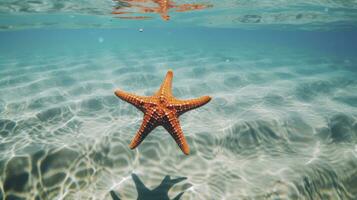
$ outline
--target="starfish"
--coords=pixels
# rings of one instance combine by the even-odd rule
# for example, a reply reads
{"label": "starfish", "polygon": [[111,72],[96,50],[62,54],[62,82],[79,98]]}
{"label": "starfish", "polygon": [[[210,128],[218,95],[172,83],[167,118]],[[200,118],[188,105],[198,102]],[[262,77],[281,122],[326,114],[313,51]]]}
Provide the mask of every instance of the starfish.
{"label": "starfish", "polygon": [[155,127],[159,126],[163,126],[172,136],[184,154],[189,155],[190,150],[180,125],[179,116],[188,111],[202,106],[210,101],[212,97],[206,96],[189,100],[180,100],[175,98],[172,93],[172,86],[173,72],[169,70],[159,90],[152,96],[139,96],[119,90],[115,90],[115,95],[121,99],[133,105],[144,113],[143,121],[140,128],[131,142],[129,146],[132,149],[136,148]]}

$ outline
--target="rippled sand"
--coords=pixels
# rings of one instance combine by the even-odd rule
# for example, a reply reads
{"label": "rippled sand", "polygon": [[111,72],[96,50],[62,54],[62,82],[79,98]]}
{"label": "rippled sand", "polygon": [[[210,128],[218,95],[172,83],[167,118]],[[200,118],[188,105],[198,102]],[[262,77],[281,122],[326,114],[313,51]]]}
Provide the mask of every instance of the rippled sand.
{"label": "rippled sand", "polygon": [[[188,48],[162,47],[137,50],[124,49],[120,50],[77,51],[77,54],[35,55],[28,56],[20,54],[5,57],[0,60],[0,199],[111,199],[110,190],[123,199],[136,199],[138,192],[145,192],[143,188],[156,189],[173,198],[183,192],[180,199],[355,199],[357,194],[357,98],[356,61],[351,58],[339,58],[283,49],[229,49],[211,50]],[[162,128],[155,129],[136,150],[129,150],[128,145],[141,123],[142,114],[133,107],[114,96],[113,91],[117,88],[143,95],[149,95],[156,91],[168,69],[174,69],[174,95],[183,99],[209,95],[213,97],[212,101],[202,108],[189,112],[181,117],[181,124],[191,149],[191,156],[184,156],[169,134]],[[137,187],[133,179],[134,175],[143,183],[146,187]],[[181,181],[175,183],[168,181],[177,178]],[[163,180],[165,187],[159,187]],[[172,179],[163,179],[168,175]],[[160,195],[152,191],[151,195]]]}

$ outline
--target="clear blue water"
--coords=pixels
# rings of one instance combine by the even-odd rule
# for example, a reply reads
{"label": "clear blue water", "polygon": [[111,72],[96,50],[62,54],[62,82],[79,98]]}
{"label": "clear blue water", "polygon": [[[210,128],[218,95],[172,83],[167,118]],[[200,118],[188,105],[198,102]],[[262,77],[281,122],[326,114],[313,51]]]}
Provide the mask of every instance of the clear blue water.
{"label": "clear blue water", "polygon": [[[357,3],[353,1],[309,2],[299,3],[260,1],[236,1],[208,2],[214,6],[206,10],[171,14],[171,21],[163,21],[155,12],[150,20],[129,20],[117,19],[110,14],[115,3],[108,1],[79,2],[75,1],[21,1],[5,0],[0,6],[0,199],[123,199],[194,199],[352,199],[357,199],[357,35],[354,10]],[[173,90],[175,97],[186,99],[207,95],[213,97],[212,101],[203,107],[183,115],[180,119],[182,127],[191,149],[189,157],[184,155],[164,128],[156,128],[136,150],[130,150],[128,145],[141,123],[142,115],[136,108],[118,99],[113,92],[118,88],[140,95],[151,95],[156,91],[169,68],[174,71]]]}

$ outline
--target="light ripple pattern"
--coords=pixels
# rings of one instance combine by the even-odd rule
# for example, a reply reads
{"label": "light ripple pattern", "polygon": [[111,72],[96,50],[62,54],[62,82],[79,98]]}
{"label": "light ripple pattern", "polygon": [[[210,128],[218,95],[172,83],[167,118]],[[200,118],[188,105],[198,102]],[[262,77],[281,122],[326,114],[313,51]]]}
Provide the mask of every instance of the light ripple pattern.
{"label": "light ripple pattern", "polygon": [[[244,43],[232,43],[228,46],[215,45],[214,40],[207,44],[217,48],[209,48],[190,42],[184,47],[167,43],[161,46],[154,46],[157,41],[133,48],[106,43],[115,40],[102,33],[104,43],[97,43],[97,37],[79,34],[74,38],[85,37],[95,42],[76,47],[76,41],[66,41],[73,45],[73,50],[66,50],[59,45],[51,49],[51,44],[42,53],[25,46],[15,53],[11,53],[10,46],[3,51],[0,68],[0,199],[74,199],[111,200],[110,191],[114,191],[122,199],[137,199],[137,189],[132,178],[134,173],[150,189],[157,187],[167,175],[173,178],[185,178],[182,182],[175,184],[167,193],[172,198],[183,192],[181,199],[232,199],[357,199],[357,161],[357,103],[356,56],[339,56],[321,50],[299,50],[298,45],[289,48],[264,42],[254,48]],[[209,94],[213,98],[210,104],[181,116],[182,127],[192,151],[189,156],[183,155],[169,134],[162,128],[155,129],[136,150],[129,150],[128,145],[141,123],[142,114],[132,106],[119,100],[113,93],[117,87],[141,95],[149,95],[156,91],[168,69],[174,69],[173,87],[175,96],[185,99]],[[191,41],[205,44],[204,38],[199,35]],[[224,44],[224,38],[233,37],[222,34],[219,43]],[[179,38],[179,43],[186,42],[175,33],[167,32]],[[30,36],[30,40],[42,41]],[[26,48],[31,49],[32,53],[27,52]]]}

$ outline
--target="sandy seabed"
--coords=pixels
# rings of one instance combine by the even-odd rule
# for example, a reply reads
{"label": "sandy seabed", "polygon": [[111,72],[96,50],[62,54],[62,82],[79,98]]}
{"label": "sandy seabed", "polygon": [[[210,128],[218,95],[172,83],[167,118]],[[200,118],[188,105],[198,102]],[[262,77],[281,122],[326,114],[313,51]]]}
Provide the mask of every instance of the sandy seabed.
{"label": "sandy seabed", "polygon": [[[237,49],[228,49],[224,51],[212,51],[169,48],[143,51],[116,51],[83,52],[76,55],[30,56],[6,57],[0,61],[0,197],[7,199],[112,199],[108,191],[114,190],[121,199],[135,199],[144,188],[136,186],[132,177],[136,175],[148,189],[152,189],[160,185],[166,175],[173,179],[185,177],[181,182],[158,190],[173,198],[182,192],[182,199],[355,199],[357,194],[357,99],[356,60],[321,56],[317,58],[306,52],[293,53],[280,49],[270,52],[254,50],[248,52]],[[151,95],[157,90],[168,69],[174,69],[173,91],[176,97],[186,99],[207,95],[213,96],[212,102],[203,107],[185,114],[180,118],[183,130],[191,148],[191,155],[184,156],[170,135],[162,128],[155,129],[136,150],[130,150],[127,146],[141,124],[142,114],[132,106],[118,99],[113,92],[117,88],[140,95]]]}

